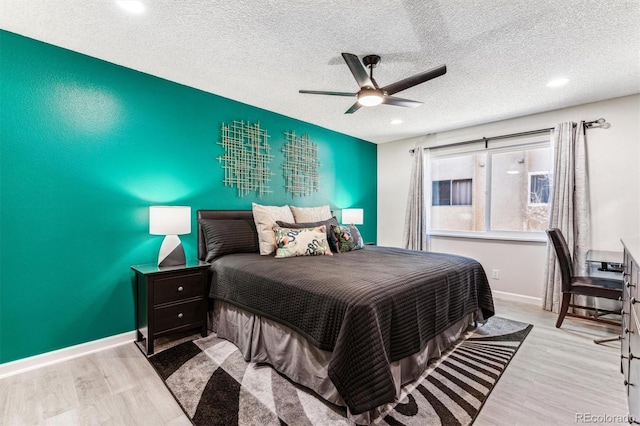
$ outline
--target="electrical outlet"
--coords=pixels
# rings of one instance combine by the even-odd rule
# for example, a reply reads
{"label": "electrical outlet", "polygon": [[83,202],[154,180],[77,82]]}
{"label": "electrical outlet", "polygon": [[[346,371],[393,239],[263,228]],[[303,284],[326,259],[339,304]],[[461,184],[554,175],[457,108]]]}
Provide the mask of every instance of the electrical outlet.
{"label": "electrical outlet", "polygon": [[499,269],[493,269],[492,272],[492,278],[498,280],[500,277]]}

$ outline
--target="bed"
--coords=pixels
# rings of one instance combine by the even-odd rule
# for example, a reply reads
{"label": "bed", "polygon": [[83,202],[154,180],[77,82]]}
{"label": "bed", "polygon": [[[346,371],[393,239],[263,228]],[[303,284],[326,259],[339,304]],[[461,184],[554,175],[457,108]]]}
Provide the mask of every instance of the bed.
{"label": "bed", "polygon": [[[211,259],[210,278],[211,319],[219,336],[236,344],[247,361],[267,363],[292,380],[312,390],[329,402],[346,407],[349,418],[359,424],[367,424],[382,414],[385,405],[399,400],[402,385],[419,378],[432,358],[437,357],[457,340],[473,322],[483,322],[494,314],[491,292],[482,266],[475,260],[459,256],[374,246],[331,256],[307,256],[278,259],[251,251],[250,247],[235,247],[227,241],[215,259]],[[226,227],[254,231],[252,211],[230,211],[198,210],[198,257],[205,261],[212,241],[210,227],[206,236],[201,223],[213,224],[217,237],[224,241]]]}

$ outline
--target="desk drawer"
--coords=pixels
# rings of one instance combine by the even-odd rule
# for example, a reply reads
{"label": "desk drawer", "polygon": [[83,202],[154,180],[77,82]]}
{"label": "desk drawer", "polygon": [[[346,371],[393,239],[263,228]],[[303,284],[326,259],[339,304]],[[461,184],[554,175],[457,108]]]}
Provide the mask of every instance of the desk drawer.
{"label": "desk drawer", "polygon": [[633,353],[633,358],[629,360],[628,374],[625,376],[629,405],[629,413],[636,421],[640,421],[640,339],[636,338],[631,339],[630,352]]}
{"label": "desk drawer", "polygon": [[204,317],[204,304],[202,299],[167,306],[154,309],[155,335],[166,331],[185,326],[193,326],[202,322]]}
{"label": "desk drawer", "polygon": [[621,331],[621,372],[625,380],[629,379],[628,378],[629,362],[630,342],[631,335],[628,331],[630,314],[628,311],[625,311],[622,316]]}
{"label": "desk drawer", "polygon": [[153,304],[156,305],[197,297],[202,297],[204,292],[204,274],[201,270],[196,272],[187,274],[183,273],[155,279],[153,284],[154,286],[154,299]]}

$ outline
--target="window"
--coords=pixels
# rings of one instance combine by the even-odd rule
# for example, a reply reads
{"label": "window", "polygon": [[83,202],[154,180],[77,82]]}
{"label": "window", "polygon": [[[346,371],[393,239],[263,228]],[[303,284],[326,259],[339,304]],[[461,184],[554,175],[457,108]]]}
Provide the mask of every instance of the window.
{"label": "window", "polygon": [[453,180],[451,186],[452,184],[452,205],[472,205],[472,179],[460,179],[458,180]]}
{"label": "window", "polygon": [[489,233],[518,232],[543,232],[548,224],[548,213],[549,207],[551,155],[549,145],[547,141],[519,146],[440,156],[432,151],[430,167],[431,191],[431,229],[443,231],[460,231]]}
{"label": "window", "polygon": [[441,157],[432,157],[430,164],[432,185],[431,229],[438,230],[469,231],[484,231],[484,208],[485,204],[484,195],[484,164],[486,160],[486,153]]}
{"label": "window", "polygon": [[472,179],[458,179],[456,180],[445,180],[432,182],[432,205],[437,206],[460,205],[472,205]]}
{"label": "window", "polygon": [[432,205],[437,206],[445,206],[451,205],[451,180],[432,181]]}
{"label": "window", "polygon": [[539,206],[548,204],[550,191],[549,184],[550,184],[548,172],[529,172],[529,206]]}

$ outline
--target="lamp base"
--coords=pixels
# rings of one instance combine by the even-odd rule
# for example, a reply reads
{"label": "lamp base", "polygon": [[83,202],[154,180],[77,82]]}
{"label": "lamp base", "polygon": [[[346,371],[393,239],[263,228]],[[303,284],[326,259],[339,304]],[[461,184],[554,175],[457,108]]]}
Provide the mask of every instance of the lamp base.
{"label": "lamp base", "polygon": [[184,250],[178,235],[167,235],[163,240],[158,257],[158,266],[174,266],[185,265],[186,261]]}

